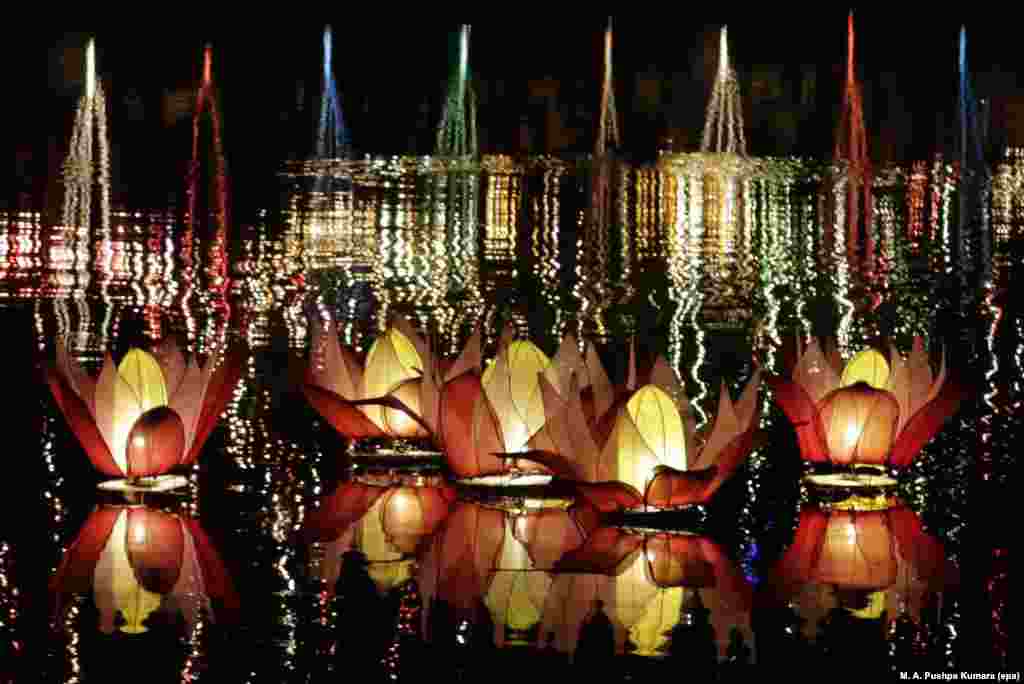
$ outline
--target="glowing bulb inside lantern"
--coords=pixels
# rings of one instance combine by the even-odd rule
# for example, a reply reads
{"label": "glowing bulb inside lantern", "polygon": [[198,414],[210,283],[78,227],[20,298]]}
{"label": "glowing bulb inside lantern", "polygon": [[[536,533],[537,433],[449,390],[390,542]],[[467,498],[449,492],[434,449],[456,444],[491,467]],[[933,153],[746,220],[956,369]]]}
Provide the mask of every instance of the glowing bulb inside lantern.
{"label": "glowing bulb inside lantern", "polygon": [[145,544],[147,536],[145,526],[142,524],[137,524],[132,526],[132,543],[138,545]]}
{"label": "glowing bulb inside lantern", "polygon": [[858,353],[849,361],[844,369],[841,379],[841,386],[845,387],[860,382],[864,382],[876,389],[885,389],[890,373],[890,368],[885,356],[875,349],[866,349]]}
{"label": "glowing bulb inside lantern", "polygon": [[135,447],[140,449],[145,447],[145,439],[142,435],[137,435],[133,440],[133,444]]}

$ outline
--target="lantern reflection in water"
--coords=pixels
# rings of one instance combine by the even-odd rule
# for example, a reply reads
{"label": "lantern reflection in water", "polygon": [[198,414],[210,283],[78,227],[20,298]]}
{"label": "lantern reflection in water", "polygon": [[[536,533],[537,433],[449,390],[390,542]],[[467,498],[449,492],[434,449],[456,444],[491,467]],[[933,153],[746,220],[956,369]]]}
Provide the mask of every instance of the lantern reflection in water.
{"label": "lantern reflection in water", "polygon": [[605,526],[592,533],[582,547],[567,554],[555,565],[556,578],[544,611],[544,627],[556,634],[556,648],[569,653],[576,652],[584,625],[593,619],[598,610],[603,611],[613,626],[616,652],[647,656],[664,655],[670,645],[667,633],[677,626],[692,627],[700,622],[703,612],[708,611],[718,655],[724,656],[732,630],[737,629],[751,643],[750,603],[752,589],[734,564],[714,542],[707,538],[681,533],[647,533]]}
{"label": "lantern reflection in water", "polygon": [[596,512],[586,506],[569,506],[568,502],[525,499],[508,505],[495,506],[471,502],[459,502],[422,555],[419,577],[424,603],[424,629],[434,643],[442,642],[461,620],[476,624],[491,622],[494,627],[494,643],[498,646],[532,644],[538,641],[543,608],[552,583],[550,571],[562,554],[583,544],[588,530],[596,526]]}
{"label": "lantern reflection in water", "polygon": [[356,481],[342,484],[322,502],[320,508],[307,516],[305,523],[307,538],[323,546],[323,557],[315,574],[326,583],[328,592],[332,591],[341,573],[342,556],[348,551],[361,551],[368,563],[369,574],[380,592],[387,592],[412,576],[415,556],[421,541],[432,533],[447,515],[454,498],[454,489],[437,479],[431,479],[421,484],[410,483],[381,486]]}
{"label": "lantern reflection in water", "polygon": [[50,587],[58,600],[58,613],[71,595],[93,593],[99,613],[99,630],[104,633],[140,634],[147,631],[156,614],[181,615],[190,629],[204,613],[214,620],[232,616],[238,611],[238,598],[223,564],[208,538],[195,520],[180,515],[138,505],[132,506],[101,506],[90,515],[77,538],[65,554]]}
{"label": "lantern reflection in water", "polygon": [[873,511],[856,497],[850,508],[826,508],[810,504],[802,510],[793,543],[778,563],[771,579],[773,594],[779,600],[795,597],[810,630],[833,607],[845,608],[856,617],[870,619],[885,618],[886,625],[905,613],[920,622],[924,605],[937,598],[937,593],[958,582],[958,569],[945,558],[942,543],[925,532],[921,519],[901,502],[893,501],[891,507]]}

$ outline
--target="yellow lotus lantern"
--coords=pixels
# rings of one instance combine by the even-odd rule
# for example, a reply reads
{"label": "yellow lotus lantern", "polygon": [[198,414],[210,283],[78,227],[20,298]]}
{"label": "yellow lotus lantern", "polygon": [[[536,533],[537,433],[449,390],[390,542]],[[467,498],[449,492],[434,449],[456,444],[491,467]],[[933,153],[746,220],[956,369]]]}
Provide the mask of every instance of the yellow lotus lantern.
{"label": "yellow lotus lantern", "polygon": [[[776,398],[796,430],[802,457],[810,463],[828,463],[847,469],[864,467],[901,469],[909,466],[913,458],[956,410],[965,393],[963,386],[949,378],[944,355],[938,373],[934,376],[922,339],[917,337],[906,359],[892,346],[887,355],[876,349],[866,349],[856,354],[844,365],[836,352],[824,354],[813,338],[798,356],[789,378],[771,378]],[[851,478],[840,474],[818,475],[811,478],[823,484],[845,486],[895,484],[891,477],[878,473],[864,477]]]}
{"label": "yellow lotus lantern", "polygon": [[333,320],[322,330],[313,330],[314,345],[303,389],[312,406],[342,435],[351,439],[429,440],[434,432],[424,418],[431,404],[436,402],[436,390],[429,380],[434,371],[434,358],[423,338],[403,318],[396,318],[389,327],[371,346],[362,364],[353,351],[340,346]]}
{"label": "yellow lotus lantern", "polygon": [[718,412],[709,433],[697,435],[686,398],[673,370],[663,358],[658,358],[649,373],[647,383],[637,388],[635,369],[630,372],[626,395],[619,398],[603,416],[588,419],[577,390],[573,389],[563,398],[545,378],[540,378],[548,419],[543,429],[531,439],[530,446],[551,460],[562,459],[574,466],[581,492],[599,508],[605,510],[642,507],[668,508],[706,503],[751,451],[756,422],[760,373],[754,373],[737,402],[733,402],[723,382],[720,394]]}
{"label": "yellow lotus lantern", "polygon": [[152,353],[139,349],[131,349],[116,366],[108,354],[98,378],[94,379],[68,355],[63,344],[58,341],[56,360],[46,371],[47,381],[55,400],[94,466],[103,474],[128,478],[128,482],[108,482],[100,485],[106,489],[123,488],[167,489],[185,484],[182,477],[159,477],[178,466],[193,463],[229,399],[240,374],[241,354],[234,350],[224,355],[211,355],[203,366],[194,358],[187,363],[173,342],[164,343]]}

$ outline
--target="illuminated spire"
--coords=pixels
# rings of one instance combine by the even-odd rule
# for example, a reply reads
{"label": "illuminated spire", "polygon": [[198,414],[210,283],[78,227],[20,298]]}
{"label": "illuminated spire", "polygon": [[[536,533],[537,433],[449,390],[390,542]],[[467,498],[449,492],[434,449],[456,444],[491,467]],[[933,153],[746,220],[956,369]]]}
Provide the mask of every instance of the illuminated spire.
{"label": "illuminated spire", "polygon": [[212,44],[206,43],[204,50],[204,61],[202,81],[202,87],[209,87],[212,83]]}
{"label": "illuminated spire", "polygon": [[602,157],[606,153],[608,142],[615,146],[621,145],[613,86],[613,68],[612,55],[613,33],[612,18],[609,17],[604,39],[604,67],[601,98],[600,118],[598,135],[595,146],[595,157]]}
{"label": "illuminated spire", "polygon": [[85,57],[85,69],[86,97],[91,100],[95,96],[96,80],[95,51],[95,46],[94,39],[90,39],[86,46]]}
{"label": "illuminated spire", "polygon": [[330,25],[327,25],[324,30],[323,39],[324,67],[324,72],[325,78],[330,78],[333,58],[332,55],[332,30]]}
{"label": "illuminated spire", "polygon": [[478,152],[476,133],[476,108],[475,97],[469,75],[469,45],[470,25],[463,25],[460,30],[458,59],[456,69],[449,83],[447,99],[438,129],[436,148],[436,154],[443,157],[470,156],[475,157]]}
{"label": "illuminated spire", "polygon": [[848,17],[847,65],[841,117],[836,139],[834,156],[836,160],[846,160],[852,167],[859,169],[868,163],[867,148],[861,89],[856,77],[855,66],[855,36],[852,10]]}
{"label": "illuminated spire", "polygon": [[701,147],[702,152],[728,153],[733,154],[746,155],[746,148],[742,107],[737,79],[729,59],[727,32],[727,27],[723,26],[720,33],[718,67],[707,109]]}

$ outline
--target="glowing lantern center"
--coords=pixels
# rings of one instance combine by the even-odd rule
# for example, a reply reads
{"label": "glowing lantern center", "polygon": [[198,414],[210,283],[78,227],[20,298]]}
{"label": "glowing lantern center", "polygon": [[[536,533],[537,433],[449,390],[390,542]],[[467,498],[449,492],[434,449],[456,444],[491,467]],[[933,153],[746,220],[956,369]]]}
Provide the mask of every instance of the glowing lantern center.
{"label": "glowing lantern center", "polygon": [[122,360],[118,367],[118,374],[131,388],[138,399],[142,413],[168,404],[168,395],[164,375],[156,359],[148,353],[139,349],[131,349]]}
{"label": "glowing lantern center", "polygon": [[890,375],[890,368],[885,356],[875,349],[865,349],[854,355],[846,365],[841,377],[840,386],[845,387],[850,386],[859,382],[864,382],[876,389],[885,389]]}
{"label": "glowing lantern center", "polygon": [[684,428],[682,419],[672,398],[664,391],[653,385],[647,385],[636,392],[627,403],[626,408],[632,421],[643,440],[658,459],[659,463],[684,471],[687,465]]}

